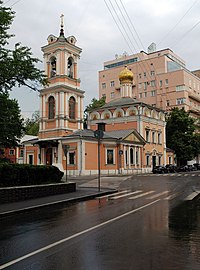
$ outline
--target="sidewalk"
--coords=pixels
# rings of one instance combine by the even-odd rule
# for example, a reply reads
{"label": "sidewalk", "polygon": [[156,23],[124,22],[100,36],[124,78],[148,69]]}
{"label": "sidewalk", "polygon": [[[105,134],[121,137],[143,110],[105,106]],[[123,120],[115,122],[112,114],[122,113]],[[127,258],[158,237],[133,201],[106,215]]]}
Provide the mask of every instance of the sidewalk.
{"label": "sidewalk", "polygon": [[101,188],[100,193],[97,188],[79,187],[78,186],[76,192],[67,193],[63,194],[45,197],[29,200],[11,203],[1,204],[0,207],[0,217],[17,213],[25,211],[29,211],[32,209],[34,209],[42,207],[46,207],[57,204],[81,201],[92,199],[98,196],[101,196],[117,192],[117,189],[105,188]]}

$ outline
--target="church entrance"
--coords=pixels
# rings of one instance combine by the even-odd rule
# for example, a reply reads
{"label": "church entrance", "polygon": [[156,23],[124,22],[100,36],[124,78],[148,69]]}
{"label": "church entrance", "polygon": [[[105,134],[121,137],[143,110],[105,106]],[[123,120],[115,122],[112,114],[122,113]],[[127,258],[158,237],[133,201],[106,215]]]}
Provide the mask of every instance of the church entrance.
{"label": "church entrance", "polygon": [[48,148],[46,151],[46,165],[52,165],[52,148]]}

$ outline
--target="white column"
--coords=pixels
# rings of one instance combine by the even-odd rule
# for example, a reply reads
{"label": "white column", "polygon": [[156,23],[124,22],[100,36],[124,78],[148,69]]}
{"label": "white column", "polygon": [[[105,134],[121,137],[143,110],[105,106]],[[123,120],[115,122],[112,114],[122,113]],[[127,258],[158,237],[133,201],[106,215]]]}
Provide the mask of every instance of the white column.
{"label": "white column", "polygon": [[60,109],[59,113],[60,117],[60,127],[62,127],[63,129],[64,125],[64,118],[63,120],[64,116],[64,92],[60,92],[60,97],[59,95],[60,101],[59,99]]}
{"label": "white column", "polygon": [[[64,97],[65,101],[66,106],[65,104],[65,110],[64,110],[66,118],[70,117],[69,116],[69,99],[68,101],[69,98],[68,93],[65,93]],[[68,120],[65,120],[66,124],[66,127],[68,127]]]}
{"label": "white column", "polygon": [[[42,117],[45,118],[46,118],[46,102],[45,101],[46,97],[44,94],[43,99],[43,107],[42,111],[43,113]],[[46,127],[46,122],[43,121],[43,124],[42,129],[45,129]]]}

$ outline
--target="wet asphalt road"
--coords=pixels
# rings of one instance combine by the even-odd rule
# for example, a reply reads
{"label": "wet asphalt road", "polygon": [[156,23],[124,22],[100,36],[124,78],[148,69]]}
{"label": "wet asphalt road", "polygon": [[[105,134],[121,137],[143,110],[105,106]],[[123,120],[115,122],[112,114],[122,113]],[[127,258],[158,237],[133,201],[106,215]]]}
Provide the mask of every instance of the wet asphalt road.
{"label": "wet asphalt road", "polygon": [[118,194],[84,202],[75,203],[64,207],[58,206],[36,210],[1,219],[0,228],[0,269],[19,270],[58,270],[75,269],[94,270],[98,269],[121,270],[132,269],[136,270],[187,269],[200,270],[200,206],[198,201],[194,203],[182,201],[192,192],[200,188],[200,178],[198,172],[186,174],[141,176],[134,176],[120,183]]}

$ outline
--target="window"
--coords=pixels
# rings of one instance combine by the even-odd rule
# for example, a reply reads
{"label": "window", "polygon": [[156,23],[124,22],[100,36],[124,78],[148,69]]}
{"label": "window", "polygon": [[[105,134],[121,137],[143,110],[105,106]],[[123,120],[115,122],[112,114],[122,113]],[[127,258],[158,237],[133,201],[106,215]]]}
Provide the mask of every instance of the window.
{"label": "window", "polygon": [[172,159],[170,155],[169,159],[169,163],[167,164],[172,164]]}
{"label": "window", "polygon": [[161,163],[161,156],[159,156],[158,159],[158,164],[160,167]]}
{"label": "window", "polygon": [[138,86],[139,89],[143,88],[142,87],[142,83],[139,83]]}
{"label": "window", "polygon": [[134,152],[133,148],[130,148],[130,164],[133,165],[134,163]]}
{"label": "window", "polygon": [[176,101],[176,105],[180,105],[185,103],[185,98],[178,98]]}
{"label": "window", "polygon": [[137,150],[136,153],[136,164],[139,164],[139,155]]}
{"label": "window", "polygon": [[153,80],[150,82],[150,86],[155,87],[155,80]]}
{"label": "window", "polygon": [[28,164],[33,165],[33,155],[28,155]]}
{"label": "window", "polygon": [[74,67],[73,61],[74,63],[74,61],[72,57],[70,57],[68,58],[67,69],[67,75],[69,78],[73,78],[74,76],[74,69],[73,71]]}
{"label": "window", "polygon": [[142,93],[140,93],[139,96],[139,98],[142,98]]}
{"label": "window", "polygon": [[20,157],[23,157],[24,155],[24,150],[22,148],[20,151]]}
{"label": "window", "polygon": [[113,92],[111,92],[110,96],[112,100],[115,96],[115,93]]}
{"label": "window", "polygon": [[112,149],[107,149],[107,164],[114,164],[114,150]]}
{"label": "window", "polygon": [[184,91],[185,89],[185,85],[180,85],[176,86],[176,91]]}
{"label": "window", "polygon": [[152,91],[151,92],[151,96],[155,96],[156,95],[156,91],[154,90]]}
{"label": "window", "polygon": [[142,76],[140,72],[139,76],[140,80]]}
{"label": "window", "polygon": [[168,79],[165,80],[165,85],[168,86]]}
{"label": "window", "polygon": [[74,97],[70,97],[69,102],[69,118],[71,119],[75,119],[75,104],[76,102]]}
{"label": "window", "polygon": [[150,156],[148,155],[146,155],[146,166],[150,166]]}
{"label": "window", "polygon": [[147,88],[147,82],[144,82],[144,90],[148,89]]}
{"label": "window", "polygon": [[146,141],[149,142],[150,142],[150,137],[149,139],[150,131],[148,130],[146,130]]}
{"label": "window", "polygon": [[9,155],[14,155],[14,149],[10,149],[9,151]]}
{"label": "window", "polygon": [[170,106],[170,101],[168,99],[166,102],[166,106]]}
{"label": "window", "polygon": [[158,133],[158,144],[161,144],[161,133]]}
{"label": "window", "polygon": [[155,76],[155,71],[151,71],[151,76]]}
{"label": "window", "polygon": [[50,77],[52,77],[56,76],[56,58],[54,57],[52,57],[50,61],[51,69]]}
{"label": "window", "polygon": [[155,132],[153,130],[152,135],[152,143],[156,143],[155,138]]}
{"label": "window", "polygon": [[125,154],[125,162],[127,166],[128,164],[128,151],[126,149]]}
{"label": "window", "polygon": [[147,97],[147,92],[144,92],[144,97]]}
{"label": "window", "polygon": [[146,72],[144,72],[144,77],[146,77]]}
{"label": "window", "polygon": [[159,83],[160,87],[162,87],[162,81],[161,79]]}
{"label": "window", "polygon": [[106,83],[102,83],[102,89],[105,89],[106,87]]}
{"label": "window", "polygon": [[74,165],[75,163],[75,152],[69,152],[69,163],[70,165]]}
{"label": "window", "polygon": [[55,115],[55,100],[53,96],[50,96],[48,100],[48,119],[54,119]]}
{"label": "window", "polygon": [[113,81],[110,82],[110,87],[114,87],[115,86],[115,82]]}

